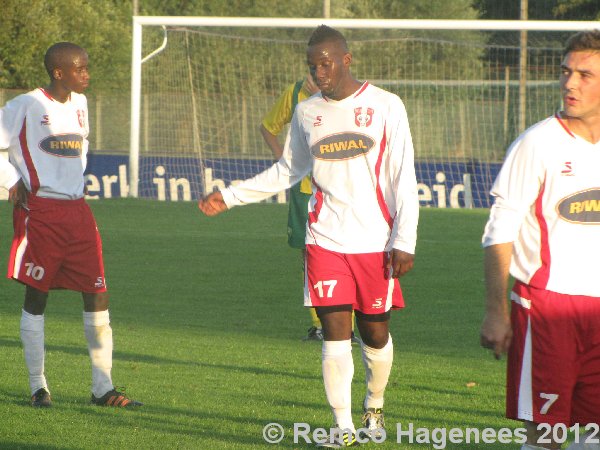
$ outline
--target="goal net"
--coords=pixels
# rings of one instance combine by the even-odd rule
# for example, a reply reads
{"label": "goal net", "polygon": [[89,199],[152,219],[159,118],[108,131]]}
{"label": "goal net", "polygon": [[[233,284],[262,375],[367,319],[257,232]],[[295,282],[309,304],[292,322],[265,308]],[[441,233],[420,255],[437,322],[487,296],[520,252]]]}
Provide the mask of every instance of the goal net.
{"label": "goal net", "polygon": [[[416,167],[421,205],[437,207],[488,207],[489,190],[508,146],[524,128],[554,113],[560,106],[558,81],[561,51],[565,38],[577,29],[593,28],[593,23],[554,22],[550,23],[475,21],[382,21],[356,20],[136,17],[134,23],[130,180],[130,195],[168,200],[193,200],[215,189],[252,176],[271,165],[274,157],[258,131],[262,120],[285,88],[306,75],[306,43],[312,30],[321,23],[330,24],[344,33],[353,56],[351,71],[356,78],[398,94],[406,105],[415,148]],[[285,193],[280,193],[272,201],[285,202]],[[520,30],[525,24],[530,28],[526,35]]]}

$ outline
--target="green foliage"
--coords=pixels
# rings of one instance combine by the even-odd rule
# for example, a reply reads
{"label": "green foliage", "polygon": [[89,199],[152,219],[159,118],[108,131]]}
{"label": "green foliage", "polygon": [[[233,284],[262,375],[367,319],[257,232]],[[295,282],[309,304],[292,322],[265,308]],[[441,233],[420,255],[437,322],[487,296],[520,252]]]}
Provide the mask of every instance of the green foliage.
{"label": "green foliage", "polygon": [[[68,40],[77,43],[88,50],[92,77],[90,92],[112,90],[128,90],[130,81],[131,39],[131,23],[132,5],[129,1],[115,0],[33,0],[26,2],[19,0],[3,0],[0,21],[0,88],[29,89],[45,84],[47,76],[43,67],[43,56],[47,48],[55,42]],[[140,0],[138,15],[285,17],[323,17],[323,0],[308,0],[300,2],[285,2],[271,0]],[[475,18],[478,12],[470,6],[470,0],[428,0],[408,0],[401,2],[393,0],[336,0],[331,2],[331,17],[352,18]],[[305,42],[307,38],[307,30],[278,30],[276,34]],[[150,39],[145,41],[145,49],[153,50],[162,40],[162,31],[153,30]],[[241,63],[252,57],[261,57],[266,55],[244,55],[241,60],[238,55],[231,55]],[[253,35],[255,30],[244,30],[242,34]]]}
{"label": "green foliage", "polygon": [[[528,18],[531,20],[595,20],[600,18],[600,3],[596,0],[528,0]],[[506,20],[516,20],[520,18],[520,9],[522,0],[474,0],[473,6],[480,11],[480,16],[485,19]]]}
{"label": "green foliage", "polygon": [[557,5],[554,7],[553,12],[556,17],[563,20],[600,20],[600,4],[598,4],[597,0],[557,0]]}
{"label": "green foliage", "polygon": [[322,0],[308,0],[296,2],[286,2],[270,0],[146,0],[141,2],[139,15],[208,16],[216,16],[271,17],[320,17],[322,13]]}
{"label": "green foliage", "polygon": [[51,1],[35,0],[28,2],[17,0],[3,0],[0,24],[0,87],[9,88],[31,89],[47,83],[48,78],[43,65],[43,59],[46,49],[55,42],[70,41],[85,47],[89,54],[93,89],[105,89],[109,87],[124,87],[130,79],[130,53],[131,31],[130,20],[131,8],[127,3],[117,0],[90,1],[86,0],[55,0]]}

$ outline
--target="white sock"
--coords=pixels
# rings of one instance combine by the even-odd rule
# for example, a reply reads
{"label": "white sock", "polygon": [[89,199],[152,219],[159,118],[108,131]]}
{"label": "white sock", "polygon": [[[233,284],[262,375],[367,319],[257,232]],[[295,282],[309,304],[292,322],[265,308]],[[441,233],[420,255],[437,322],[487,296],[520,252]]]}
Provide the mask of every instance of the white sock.
{"label": "white sock", "polygon": [[364,403],[364,408],[383,408],[384,400],[384,392],[387,385],[393,362],[393,345],[391,336],[390,335],[388,341],[384,347],[380,349],[376,349],[368,346],[363,343],[361,344],[363,361],[366,372],[366,381],[367,391]]}
{"label": "white sock", "polygon": [[340,429],[347,429],[355,431],[352,419],[351,410],[351,385],[354,372],[354,365],[351,350],[351,339],[341,341],[323,341],[322,352],[322,368],[324,384],[327,398],[332,410],[335,422]]}
{"label": "white sock", "polygon": [[44,373],[44,315],[34,315],[30,314],[23,309],[20,325],[20,334],[23,347],[26,364],[29,374],[29,382],[32,395],[41,388],[48,390],[47,382]]}
{"label": "white sock", "polygon": [[113,389],[111,377],[113,342],[108,310],[97,312],[83,312],[84,329],[92,366],[92,392],[95,397],[100,397],[109,391]]}

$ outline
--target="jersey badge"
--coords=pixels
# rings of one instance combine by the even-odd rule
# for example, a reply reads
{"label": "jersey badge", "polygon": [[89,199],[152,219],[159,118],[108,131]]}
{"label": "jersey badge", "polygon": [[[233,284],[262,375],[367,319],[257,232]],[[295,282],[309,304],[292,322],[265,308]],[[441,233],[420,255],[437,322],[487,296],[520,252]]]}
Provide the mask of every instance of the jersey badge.
{"label": "jersey badge", "polygon": [[600,225],[600,188],[592,188],[587,190],[576,192],[564,198],[558,202],[556,209],[559,217],[567,222],[590,225]]}
{"label": "jersey badge", "polygon": [[39,144],[39,148],[43,151],[54,156],[72,158],[78,158],[82,154],[83,144],[83,136],[76,134],[61,134],[59,135],[51,135],[43,139]]}
{"label": "jersey badge", "polygon": [[[355,119],[355,124],[360,127],[367,127],[371,125],[373,117],[374,111],[372,108],[366,108],[358,107],[354,109]],[[365,110],[367,111],[362,111]]]}
{"label": "jersey badge", "polygon": [[80,127],[85,128],[85,112],[82,110],[77,110],[77,116]]}
{"label": "jersey badge", "polygon": [[49,126],[50,124],[50,122],[49,115],[43,115],[42,118],[41,122],[40,120],[40,125],[45,126]]}
{"label": "jersey badge", "polygon": [[365,134],[349,132],[350,133],[340,133],[327,136],[313,144],[311,147],[311,153],[316,159],[325,160],[345,160],[354,158],[368,153],[373,148],[375,143],[374,139]]}
{"label": "jersey badge", "polygon": [[320,115],[318,116],[316,116],[316,120],[313,124],[314,127],[321,126],[323,124],[322,120],[322,116]]}

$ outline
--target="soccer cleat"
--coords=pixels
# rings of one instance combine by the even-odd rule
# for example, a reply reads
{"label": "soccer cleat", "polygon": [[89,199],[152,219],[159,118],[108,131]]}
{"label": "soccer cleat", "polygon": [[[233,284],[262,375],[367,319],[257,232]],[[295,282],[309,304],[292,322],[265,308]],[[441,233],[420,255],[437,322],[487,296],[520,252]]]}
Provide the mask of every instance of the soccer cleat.
{"label": "soccer cleat", "polygon": [[52,403],[50,394],[46,388],[40,388],[32,395],[31,400],[31,406],[36,407],[51,407]]}
{"label": "soccer cleat", "polygon": [[302,339],[305,341],[310,341],[308,340],[318,341],[322,341],[323,339],[322,329],[321,329],[314,326],[308,329],[308,331],[307,336]]}
{"label": "soccer cleat", "polygon": [[[356,447],[360,445],[355,436],[354,433],[347,431],[340,433],[336,433],[328,438],[327,441],[318,443],[316,447],[327,448],[337,448]],[[333,427],[339,431],[340,431],[337,425]]]}
{"label": "soccer cleat", "polygon": [[124,408],[130,408],[143,406],[143,403],[130,399],[126,396],[124,392],[120,392],[115,389],[111,390],[102,396],[98,398],[92,394],[91,399],[91,403],[100,406],[108,406]]}
{"label": "soccer cleat", "polygon": [[362,419],[363,428],[368,430],[368,436],[365,432],[361,437],[366,437],[370,438],[372,437],[381,438],[383,435],[381,430],[385,429],[384,414],[382,408],[367,408],[364,412]]}

